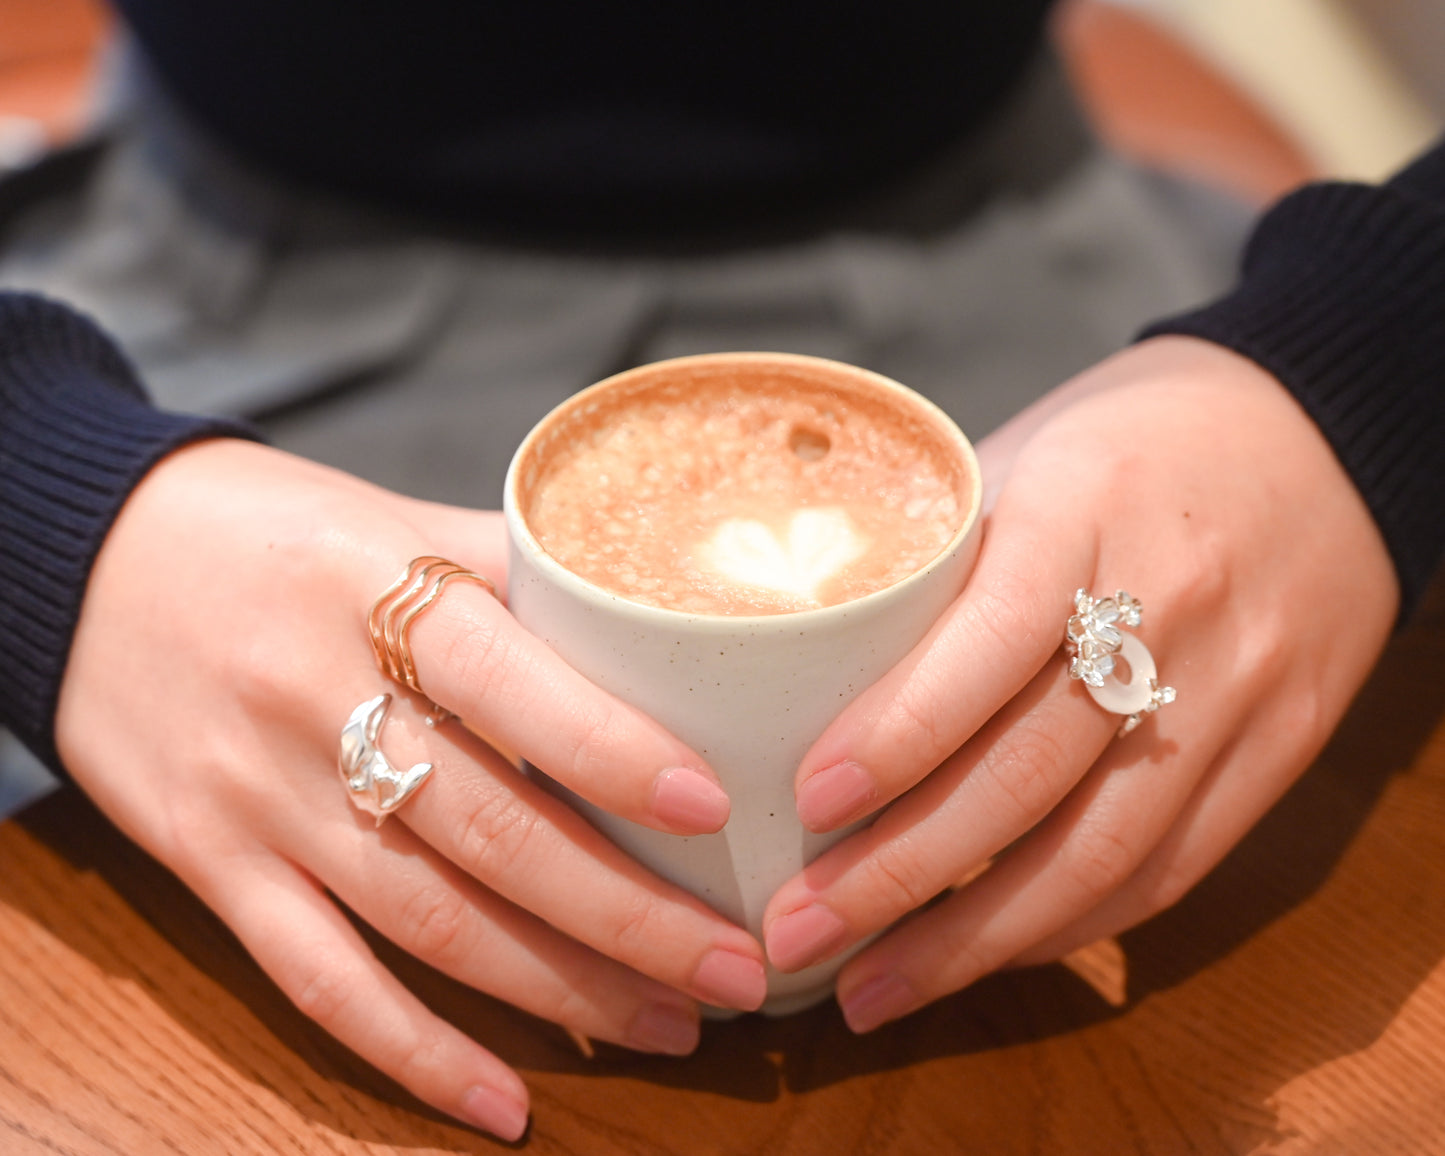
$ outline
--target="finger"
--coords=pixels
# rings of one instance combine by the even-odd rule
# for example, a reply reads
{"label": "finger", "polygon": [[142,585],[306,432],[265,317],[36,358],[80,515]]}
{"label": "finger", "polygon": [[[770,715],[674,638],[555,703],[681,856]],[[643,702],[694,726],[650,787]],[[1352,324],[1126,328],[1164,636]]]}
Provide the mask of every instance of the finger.
{"label": "finger", "polygon": [[1064,799],[1109,742],[1118,720],[1097,709],[1059,662],[1044,670],[968,744],[870,826],[821,856],[776,892],[763,918],[768,957],[779,970],[791,971],[819,962],[924,904],[1035,827]]}
{"label": "finger", "polygon": [[683,835],[716,832],[727,822],[730,802],[705,761],[656,723],[584,679],[546,645],[521,627],[498,600],[471,583],[455,583],[413,623],[410,634],[419,680],[433,700],[460,716],[468,725],[605,810],[647,826]]}
{"label": "finger", "polygon": [[[1094,909],[1128,881],[1177,820],[1204,771],[1209,755],[1171,755],[1178,733],[1161,727],[1157,737],[1142,742],[1137,734],[1115,745],[1069,797],[1036,829],[974,881],[929,910],[903,924],[853,960],[840,975],[837,993],[846,1019],[855,1031],[865,1031],[965,986],[1008,962],[1029,946],[1059,931],[1083,911]],[[1223,742],[1223,733],[1195,732],[1188,737],[1205,752]]]}
{"label": "finger", "polygon": [[[760,1005],[767,988],[759,943],[695,897],[656,876],[624,854],[565,803],[546,792],[464,728],[451,724],[435,730],[424,726],[420,704],[398,700],[378,741],[392,763],[403,768],[430,761],[435,768],[428,783],[397,813],[402,822],[428,844],[481,884],[602,954],[706,1002],[748,1011]],[[355,826],[370,821],[342,805],[334,778],[315,783],[316,803],[303,812],[312,816],[329,811]]]}
{"label": "finger", "polygon": [[1281,753],[1280,736],[1304,736],[1284,719],[1261,710],[1237,729],[1243,737],[1227,744],[1198,785],[1170,829],[1124,884],[1094,907],[1055,932],[1022,949],[1011,962],[1021,966],[1055,960],[1078,947],[1127,930],[1178,902],[1253,828],[1318,754],[1320,743],[1312,737]]}
{"label": "finger", "polygon": [[603,956],[478,885],[400,824],[390,823],[380,830],[353,822],[306,843],[304,864],[348,907],[398,946],[461,982],[583,1035],[643,1051],[680,1055],[694,1051],[700,1034],[697,1005],[678,991]]}
{"label": "finger", "polygon": [[966,589],[923,640],[904,660],[849,705],[808,751],[797,771],[796,802],[802,823],[813,831],[831,830],[864,816],[912,787],[955,750],[1029,682],[1060,647],[1073,593],[1094,572],[1093,546],[1070,552],[1059,543],[1079,540],[1080,534],[1054,534],[1052,510],[1024,508],[1024,501],[1005,492],[988,528],[978,565]]}
{"label": "finger", "polygon": [[232,928],[263,969],[305,1015],[416,1096],[441,1111],[508,1140],[519,1139],[528,1126],[529,1096],[520,1078],[499,1059],[427,1009],[375,957],[357,932],[315,882],[267,851],[241,865],[234,856],[227,861],[232,872],[224,887],[211,886],[205,899]]}
{"label": "finger", "polygon": [[[1319,753],[1358,687],[1352,673],[1366,668],[1376,657],[1393,605],[1355,601],[1347,604],[1363,607],[1357,621],[1374,627],[1354,634],[1321,631],[1281,647],[1267,630],[1238,648],[1223,669],[1230,673],[1207,689],[1191,687],[1187,699],[1191,715],[1234,721],[1225,734],[1215,730],[1214,757],[1177,821],[1127,882],[1090,911],[1080,913],[1069,925],[1020,950],[1018,962],[1041,961],[1131,927],[1176,902],[1239,841],[1292,784]],[[1222,626],[1217,618],[1202,620],[1176,640],[1175,649],[1181,654],[1206,654],[1222,635],[1249,638],[1243,627]],[[1261,622],[1287,621],[1284,615],[1255,608]],[[1252,704],[1247,716],[1239,717],[1238,701]],[[1225,684],[1234,685],[1229,697],[1224,692]]]}
{"label": "finger", "polygon": [[500,511],[480,510],[409,498],[412,517],[433,552],[487,577],[495,583],[499,596],[505,601],[508,543],[504,517]]}

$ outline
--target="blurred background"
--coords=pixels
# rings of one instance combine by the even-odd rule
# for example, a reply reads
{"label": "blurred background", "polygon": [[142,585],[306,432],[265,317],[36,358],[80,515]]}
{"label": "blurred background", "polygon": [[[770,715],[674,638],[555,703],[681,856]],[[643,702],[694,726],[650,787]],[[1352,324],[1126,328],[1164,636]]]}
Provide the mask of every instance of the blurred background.
{"label": "blurred background", "polygon": [[1445,1],[1429,0],[1066,0],[1059,8],[1057,35],[1061,50],[1102,135],[1121,152],[1237,192],[1253,202],[1268,200],[1304,179],[1322,176],[1375,180],[1387,175],[1438,135],[1445,119]]}
{"label": "blurred background", "polygon": [[[1058,9],[1056,40],[1101,136],[1126,155],[1235,193],[1259,204],[1305,179],[1324,175],[1373,180],[1391,171],[1439,131],[1445,116],[1445,0],[1063,0]],[[22,169],[44,150],[83,139],[104,107],[106,50],[113,28],[101,0],[0,0],[0,171]]]}

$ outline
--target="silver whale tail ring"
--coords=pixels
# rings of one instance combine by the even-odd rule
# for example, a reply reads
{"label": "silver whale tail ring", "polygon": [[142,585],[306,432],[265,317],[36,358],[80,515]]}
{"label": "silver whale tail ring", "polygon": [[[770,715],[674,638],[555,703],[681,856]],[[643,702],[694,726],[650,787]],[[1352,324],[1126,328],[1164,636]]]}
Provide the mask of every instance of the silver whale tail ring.
{"label": "silver whale tail ring", "polygon": [[[1065,648],[1070,656],[1069,677],[1083,682],[1091,697],[1106,710],[1126,717],[1118,732],[1121,736],[1129,733],[1148,715],[1176,699],[1174,688],[1159,685],[1155,662],[1148,648],[1135,636],[1122,628],[1139,626],[1142,616],[1142,604],[1121,589],[1112,598],[1096,599],[1082,587],[1075,593],[1075,613],[1067,620]],[[1115,672],[1120,660],[1129,668],[1129,682],[1122,681]]]}
{"label": "silver whale tail ring", "polygon": [[338,767],[354,806],[375,817],[377,827],[425,783],[433,768],[432,763],[419,763],[404,771],[394,767],[376,744],[391,703],[391,694],[381,694],[360,704],[352,711],[340,734]]}

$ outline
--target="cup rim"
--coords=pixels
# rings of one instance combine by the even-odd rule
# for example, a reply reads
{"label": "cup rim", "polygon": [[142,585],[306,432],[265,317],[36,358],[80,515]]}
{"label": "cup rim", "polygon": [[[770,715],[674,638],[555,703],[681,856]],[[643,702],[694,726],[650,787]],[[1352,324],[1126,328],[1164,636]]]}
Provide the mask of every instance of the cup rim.
{"label": "cup rim", "polygon": [[[957,422],[933,401],[893,378],[857,365],[812,355],[764,351],[735,351],[687,355],[640,364],[611,375],[575,393],[552,409],[532,427],[514,452],[504,481],[503,514],[514,550],[524,543],[533,564],[552,581],[566,584],[592,599],[627,608],[642,618],[654,618],[659,622],[687,622],[692,625],[716,623],[719,629],[736,631],[740,623],[756,628],[771,624],[790,624],[855,613],[926,579],[944,562],[958,553],[980,529],[983,493],[981,469],[974,447]],[[968,507],[957,531],[930,561],[893,583],[853,599],[831,605],[764,614],[716,614],[679,610],[634,600],[591,581],[568,569],[540,544],[523,515],[517,495],[521,464],[546,425],[587,404],[592,397],[640,374],[675,367],[703,366],[741,362],[821,368],[851,377],[904,398],[932,420],[943,434],[956,444],[970,489]]]}

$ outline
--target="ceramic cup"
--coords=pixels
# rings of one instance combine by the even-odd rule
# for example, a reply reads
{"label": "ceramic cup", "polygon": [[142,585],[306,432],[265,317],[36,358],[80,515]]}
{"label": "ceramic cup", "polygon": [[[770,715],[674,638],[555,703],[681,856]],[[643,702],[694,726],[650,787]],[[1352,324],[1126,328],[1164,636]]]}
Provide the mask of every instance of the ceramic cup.
{"label": "ceramic cup", "polygon": [[[763,910],[778,887],[849,831],[814,834],[802,826],[794,805],[794,774],[807,749],[850,700],[905,656],[961,591],[979,550],[982,483],[974,451],[958,427],[932,403],[888,378],[841,363],[785,354],[739,353],[682,358],[638,367],[583,390],[544,418],[520,445],[508,471],[503,507],[510,536],[509,606],[516,619],[591,681],[654,718],[708,761],[732,801],[731,819],[717,834],[685,837],[663,833],[612,816],[553,783],[549,784],[625,851],[761,938]],[[570,573],[542,548],[524,518],[524,498],[557,425],[607,392],[671,375],[758,373],[784,382],[793,374],[889,400],[939,432],[956,451],[965,482],[963,523],[943,551],[904,580],[855,600],[821,608],[746,617],[690,614],[628,600]],[[783,1014],[803,1009],[829,995],[843,957],[788,975],[769,968],[766,1013]]]}

